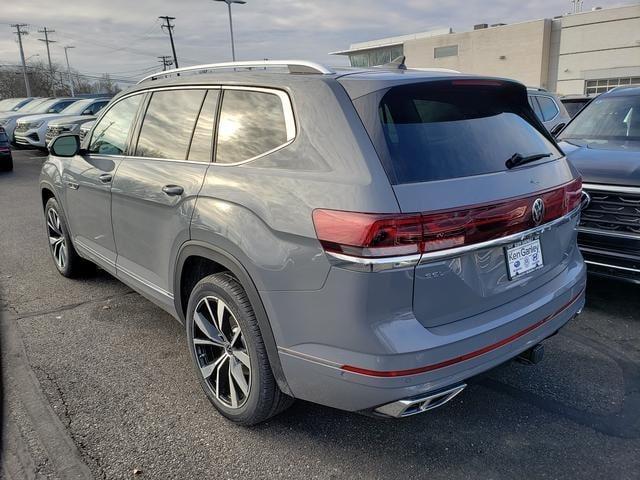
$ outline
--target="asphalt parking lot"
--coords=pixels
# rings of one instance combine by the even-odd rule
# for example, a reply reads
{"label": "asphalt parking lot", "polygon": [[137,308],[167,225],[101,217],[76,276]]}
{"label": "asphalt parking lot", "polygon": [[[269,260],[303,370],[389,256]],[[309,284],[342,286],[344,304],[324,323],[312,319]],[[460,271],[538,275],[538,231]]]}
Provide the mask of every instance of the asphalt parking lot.
{"label": "asphalt parking lot", "polygon": [[399,421],[379,420],[298,401],[288,412],[250,430],[229,424],[209,405],[191,369],[183,329],[170,316],[104,272],[77,281],[60,277],[51,261],[43,231],[37,179],[44,157],[34,150],[15,151],[15,172],[0,175],[0,307],[6,404],[4,424],[5,448],[3,471],[6,478],[229,478],[505,478],[577,478],[640,479],[640,287],[590,277],[585,312],[546,344],[545,361],[533,367],[510,363],[477,380],[447,406],[429,413]]}

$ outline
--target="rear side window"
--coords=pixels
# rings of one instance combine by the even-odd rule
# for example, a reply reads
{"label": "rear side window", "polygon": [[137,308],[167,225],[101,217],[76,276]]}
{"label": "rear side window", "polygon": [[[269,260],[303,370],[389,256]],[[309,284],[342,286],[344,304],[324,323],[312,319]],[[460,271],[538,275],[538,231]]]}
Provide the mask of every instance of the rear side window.
{"label": "rear side window", "polygon": [[51,107],[47,112],[48,113],[59,113],[67,107],[77,101],[75,100],[69,100],[67,101],[63,101],[56,104]]}
{"label": "rear side window", "polygon": [[249,160],[283,146],[289,139],[282,100],[278,94],[258,91],[240,90],[224,90],[217,136],[216,163],[235,163]]}
{"label": "rear side window", "polygon": [[210,90],[207,94],[199,115],[189,150],[188,161],[211,162],[212,158],[213,136],[214,122],[217,106],[219,91],[214,90]]}
{"label": "rear side window", "polygon": [[126,147],[128,135],[142,98],[142,95],[138,94],[124,99],[115,104],[98,122],[93,130],[89,148],[90,153],[107,154],[119,155],[123,153]]}
{"label": "rear side window", "polygon": [[549,121],[556,117],[559,112],[558,108],[553,99],[548,97],[540,96],[536,96],[539,104],[543,121]]}
{"label": "rear side window", "polygon": [[135,155],[140,157],[185,160],[187,156],[187,152],[197,118],[207,90],[191,89],[186,90],[175,90],[157,91],[153,93],[145,114],[136,149]]}
{"label": "rear side window", "polygon": [[558,158],[560,153],[549,138],[534,126],[533,113],[526,103],[526,97],[519,85],[460,83],[448,82],[431,82],[393,87],[385,91],[372,93],[357,101],[356,105],[392,183],[397,184],[421,182],[484,174],[506,170],[505,161],[517,152],[524,156],[541,153],[551,153],[553,158]]}

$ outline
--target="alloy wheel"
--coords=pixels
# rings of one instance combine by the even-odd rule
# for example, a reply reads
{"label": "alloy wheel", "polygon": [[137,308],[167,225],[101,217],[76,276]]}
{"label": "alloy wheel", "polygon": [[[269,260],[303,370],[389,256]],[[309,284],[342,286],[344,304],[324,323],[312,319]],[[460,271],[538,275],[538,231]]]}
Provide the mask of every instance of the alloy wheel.
{"label": "alloy wheel", "polygon": [[196,360],[201,373],[205,381],[209,385],[217,400],[227,407],[235,409],[242,407],[248,398],[251,384],[251,363],[244,337],[237,321],[234,315],[222,299],[212,296],[207,296],[200,300],[193,313],[193,340]]}
{"label": "alloy wheel", "polygon": [[62,230],[60,218],[58,213],[55,209],[51,208],[47,212],[47,226],[49,242],[54,259],[59,269],[64,269],[67,262],[67,250],[66,241]]}

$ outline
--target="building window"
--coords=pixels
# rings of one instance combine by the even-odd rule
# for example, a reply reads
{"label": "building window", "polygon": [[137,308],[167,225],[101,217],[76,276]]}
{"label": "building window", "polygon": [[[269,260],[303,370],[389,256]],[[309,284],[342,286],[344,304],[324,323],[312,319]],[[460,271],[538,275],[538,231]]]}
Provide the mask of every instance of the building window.
{"label": "building window", "polygon": [[640,77],[621,77],[617,78],[588,80],[585,83],[585,94],[598,94],[606,92],[618,86],[633,85],[640,85]]}
{"label": "building window", "polygon": [[434,48],[434,58],[440,58],[452,56],[458,56],[458,45],[452,45],[439,47]]}
{"label": "building window", "polygon": [[349,55],[351,66],[356,67],[365,67],[381,65],[391,62],[397,58],[403,56],[403,45],[398,45],[394,46],[384,47],[368,50],[369,51],[354,53]]}

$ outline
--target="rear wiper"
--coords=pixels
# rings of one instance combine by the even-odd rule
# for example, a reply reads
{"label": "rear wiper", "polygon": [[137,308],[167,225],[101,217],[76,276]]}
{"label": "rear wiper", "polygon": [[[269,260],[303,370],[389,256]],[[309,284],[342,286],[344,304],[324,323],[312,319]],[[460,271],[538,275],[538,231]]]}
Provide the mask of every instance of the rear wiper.
{"label": "rear wiper", "polygon": [[524,156],[519,153],[515,153],[504,163],[509,170],[518,166],[544,158],[553,156],[551,153],[542,153]]}

